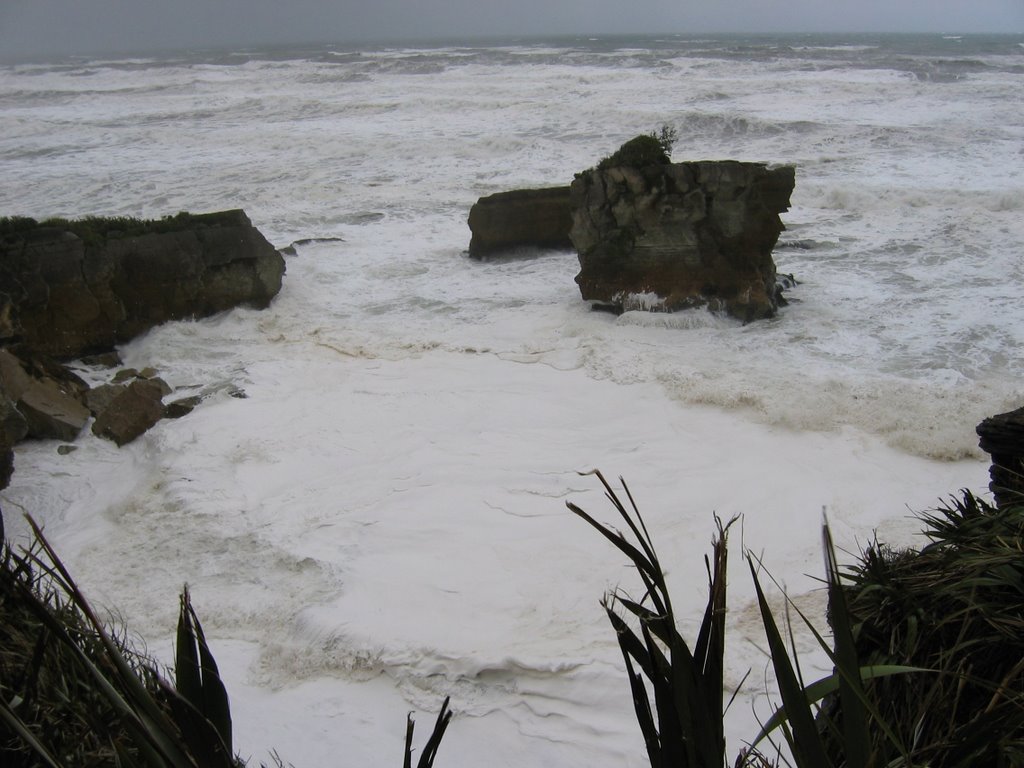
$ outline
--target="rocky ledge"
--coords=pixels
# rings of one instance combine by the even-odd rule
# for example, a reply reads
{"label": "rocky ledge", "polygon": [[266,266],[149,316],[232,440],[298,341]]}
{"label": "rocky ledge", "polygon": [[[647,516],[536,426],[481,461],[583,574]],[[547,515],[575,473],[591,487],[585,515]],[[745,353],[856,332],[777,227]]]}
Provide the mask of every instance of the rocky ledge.
{"label": "rocky ledge", "polygon": [[470,257],[481,259],[497,255],[506,255],[519,249],[531,249],[572,250],[573,245],[569,235],[572,219],[570,208],[570,190],[568,186],[549,188],[516,190],[498,193],[481,198],[471,207],[468,224],[472,234],[469,250]]}
{"label": "rocky ledge", "polygon": [[127,219],[85,219],[80,221],[13,219],[0,220],[0,344],[19,342],[32,351],[64,360],[109,349],[165,321],[208,316],[242,304],[263,309],[279,291],[285,269],[283,257],[252,224],[241,209],[199,215],[186,214],[155,221]]}

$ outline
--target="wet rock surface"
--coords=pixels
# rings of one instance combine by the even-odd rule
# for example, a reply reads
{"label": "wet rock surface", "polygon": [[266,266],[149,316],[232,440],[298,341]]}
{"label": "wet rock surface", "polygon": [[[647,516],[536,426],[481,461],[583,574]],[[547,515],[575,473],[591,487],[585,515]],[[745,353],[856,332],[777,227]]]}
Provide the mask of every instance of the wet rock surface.
{"label": "wet rock surface", "polygon": [[633,309],[671,311],[706,305],[746,321],[774,316],[780,301],[772,250],[784,227],[778,214],[787,210],[795,181],[794,167],[770,168],[765,164],[730,161],[708,161],[595,168],[578,175],[571,187],[572,228],[570,233],[582,266],[576,278],[582,297],[621,311]]}

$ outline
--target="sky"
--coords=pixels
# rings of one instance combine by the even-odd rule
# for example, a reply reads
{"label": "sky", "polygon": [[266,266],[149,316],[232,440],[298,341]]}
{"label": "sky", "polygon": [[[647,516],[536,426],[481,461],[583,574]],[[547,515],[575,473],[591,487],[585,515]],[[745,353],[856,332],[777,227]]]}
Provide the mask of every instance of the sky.
{"label": "sky", "polygon": [[631,0],[428,0],[128,0],[0,0],[0,58],[55,54],[142,52],[166,48],[279,43],[424,40],[516,35],[628,33],[789,32],[925,32],[948,33],[995,32],[1024,33],[1024,0]]}

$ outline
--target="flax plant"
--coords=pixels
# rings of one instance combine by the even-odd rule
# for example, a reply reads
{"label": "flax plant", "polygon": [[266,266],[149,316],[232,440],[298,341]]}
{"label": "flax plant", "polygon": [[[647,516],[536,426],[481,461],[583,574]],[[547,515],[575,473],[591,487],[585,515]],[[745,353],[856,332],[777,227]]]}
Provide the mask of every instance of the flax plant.
{"label": "flax plant", "polygon": [[[628,487],[620,480],[630,504],[629,510],[600,472],[594,471],[609,499],[635,540],[635,545],[624,533],[600,523],[571,501],[567,507],[590,524],[633,562],[645,588],[644,596],[638,602],[617,591],[606,596],[602,604],[615,631],[626,666],[637,720],[643,735],[652,768],[697,768],[725,766],[724,711],[724,668],[726,593],[727,533],[732,521],[724,525],[717,520],[718,534],[713,543],[713,560],[705,560],[709,581],[709,598],[693,650],[679,633],[660,561]],[[618,606],[639,621],[639,634],[615,611]],[[647,686],[653,693],[653,705]]]}
{"label": "flax plant", "polygon": [[[218,728],[230,719],[227,699],[187,593],[183,594],[177,663],[180,679],[196,674],[197,688],[177,690],[164,680],[151,660],[133,650],[127,640],[104,625],[34,520],[28,518],[36,544],[20,556],[4,542],[0,599],[0,615],[5,616],[4,653],[0,670],[0,719],[5,727],[0,752],[4,766],[43,765],[58,768],[85,765],[148,766],[163,768],[233,768],[238,763],[231,753],[230,734]],[[192,669],[188,646],[203,648]]]}
{"label": "flax plant", "polygon": [[[186,585],[181,594],[175,653],[174,685],[159,672],[154,661],[133,649],[126,633],[118,634],[104,625],[36,523],[28,518],[35,542],[20,555],[4,540],[0,554],[0,764],[3,768],[107,766],[114,768],[241,768],[245,764],[233,754],[230,700]],[[416,764],[417,768],[431,768],[452,715],[447,698]],[[407,720],[404,768],[412,768],[413,720]],[[274,765],[285,766],[275,753]]]}
{"label": "flax plant", "polygon": [[[638,602],[617,591],[606,595],[603,604],[623,654],[635,710],[652,768],[722,768],[728,764],[724,736],[724,680],[727,550],[727,533],[735,518],[724,525],[717,517],[712,559],[705,558],[709,596],[693,651],[679,633],[662,569],[650,537],[628,486],[619,478],[630,505],[629,510],[600,472],[592,470],[631,536],[599,522],[572,502],[566,506],[596,529],[634,564],[646,591]],[[833,627],[832,645],[800,614],[835,665],[834,673],[805,686],[796,654],[783,638],[761,587],[756,559],[747,556],[782,703],[754,740],[735,760],[736,767],[769,768],[775,764],[757,748],[777,730],[787,745],[792,764],[800,768],[873,768],[884,765],[910,766],[908,751],[865,691],[864,681],[926,670],[898,664],[863,666],[859,662],[834,546],[826,524],[823,529],[830,616]],[[841,703],[843,719],[820,714],[819,705],[827,696]],[[898,760],[881,762],[880,740],[868,737],[873,730],[881,732],[886,754],[894,753]],[[619,608],[639,622],[639,633],[615,610]]]}

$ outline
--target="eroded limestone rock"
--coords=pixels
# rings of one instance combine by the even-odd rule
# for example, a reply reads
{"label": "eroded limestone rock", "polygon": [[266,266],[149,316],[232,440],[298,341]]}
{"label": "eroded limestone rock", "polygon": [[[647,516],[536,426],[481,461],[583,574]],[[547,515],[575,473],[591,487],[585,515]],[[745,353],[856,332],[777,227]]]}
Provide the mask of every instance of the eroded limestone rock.
{"label": "eroded limestone rock", "polygon": [[596,301],[619,310],[644,309],[671,311],[706,305],[746,321],[773,316],[779,303],[772,249],[784,227],[778,214],[787,210],[796,175],[792,167],[769,168],[765,164],[730,161],[708,161],[594,168],[578,175],[571,187],[572,226],[570,235],[578,253],[581,269],[576,279],[584,299]]}

